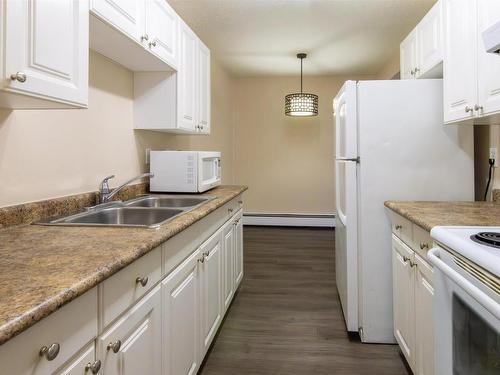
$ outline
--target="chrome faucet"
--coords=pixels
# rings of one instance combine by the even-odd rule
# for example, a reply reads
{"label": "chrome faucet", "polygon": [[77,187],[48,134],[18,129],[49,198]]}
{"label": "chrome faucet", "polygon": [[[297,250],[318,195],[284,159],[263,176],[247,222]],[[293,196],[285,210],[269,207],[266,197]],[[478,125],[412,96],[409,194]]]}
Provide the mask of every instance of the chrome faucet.
{"label": "chrome faucet", "polygon": [[155,176],[151,173],[144,173],[129,180],[124,183],[115,189],[111,192],[108,181],[116,176],[112,175],[105,177],[100,185],[99,194],[100,192],[99,203],[108,203],[114,195],[115,195],[125,187],[131,183],[135,181],[147,177],[151,177]]}

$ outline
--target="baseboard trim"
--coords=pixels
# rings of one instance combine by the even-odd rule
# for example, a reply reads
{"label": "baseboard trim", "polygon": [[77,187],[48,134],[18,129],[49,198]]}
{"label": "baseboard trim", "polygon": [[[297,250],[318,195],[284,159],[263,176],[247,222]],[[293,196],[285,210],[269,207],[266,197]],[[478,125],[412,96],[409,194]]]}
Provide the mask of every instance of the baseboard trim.
{"label": "baseboard trim", "polygon": [[332,215],[296,214],[279,214],[257,213],[243,213],[243,225],[266,226],[285,226],[308,227],[328,227],[335,228],[335,215],[331,214]]}

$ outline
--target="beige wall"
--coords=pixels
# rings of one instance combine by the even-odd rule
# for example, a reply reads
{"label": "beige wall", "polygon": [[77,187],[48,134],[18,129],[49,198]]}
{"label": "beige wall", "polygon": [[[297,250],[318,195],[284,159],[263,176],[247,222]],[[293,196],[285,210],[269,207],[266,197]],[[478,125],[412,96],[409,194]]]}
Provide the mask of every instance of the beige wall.
{"label": "beige wall", "polygon": [[376,77],[377,80],[386,80],[393,79],[396,75],[399,79],[400,67],[400,51],[398,47],[377,74]]}
{"label": "beige wall", "polygon": [[335,211],[334,156],[334,131],[332,109],[332,100],[346,79],[353,77],[342,77],[320,76],[305,78],[305,90],[319,95],[319,113],[318,117],[300,118],[288,117],[284,115],[284,95],[297,91],[299,82],[297,77],[280,77],[242,78],[236,80],[237,104],[237,116],[235,138],[235,157],[234,166],[236,182],[250,186],[245,198],[245,212],[329,214]]}
{"label": "beige wall", "polygon": [[100,179],[109,174],[116,174],[113,186],[148,169],[144,162],[145,148],[161,149],[165,148],[180,149],[214,149],[223,151],[224,173],[224,183],[233,183],[232,167],[233,153],[232,143],[234,108],[231,79],[216,61],[212,61],[212,122],[213,128],[211,136],[177,136],[163,133],[133,130],[133,73],[96,53],[90,53],[89,109],[68,110],[24,110],[12,111],[0,109],[0,206],[4,206],[48,198],[96,190]]}

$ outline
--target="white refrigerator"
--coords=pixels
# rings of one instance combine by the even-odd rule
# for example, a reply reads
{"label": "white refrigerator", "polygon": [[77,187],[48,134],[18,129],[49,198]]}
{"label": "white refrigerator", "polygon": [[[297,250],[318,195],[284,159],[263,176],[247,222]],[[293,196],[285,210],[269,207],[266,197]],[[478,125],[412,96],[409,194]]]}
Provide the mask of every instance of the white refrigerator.
{"label": "white refrigerator", "polygon": [[389,81],[347,81],[334,100],[334,107],[336,131],[335,169],[336,177],[336,206],[335,267],[337,286],[348,331],[359,332],[362,341],[376,343],[394,343],[392,295],[391,231],[391,226],[387,211],[384,206],[385,200],[412,200],[461,201],[474,199],[473,142],[473,130],[471,126],[457,125],[443,125],[442,80],[393,80]]}

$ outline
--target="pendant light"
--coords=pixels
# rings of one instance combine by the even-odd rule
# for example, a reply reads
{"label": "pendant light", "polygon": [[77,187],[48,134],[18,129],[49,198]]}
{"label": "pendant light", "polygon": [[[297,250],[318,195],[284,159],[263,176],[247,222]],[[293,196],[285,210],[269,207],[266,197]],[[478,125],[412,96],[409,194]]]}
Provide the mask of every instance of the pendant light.
{"label": "pendant light", "polygon": [[300,93],[295,93],[289,94],[285,96],[285,114],[289,116],[300,116],[304,117],[307,116],[318,116],[318,96],[314,94],[308,93],[303,93],[303,59],[307,57],[307,54],[303,53],[299,53],[297,56],[301,62],[301,69],[300,84],[301,88]]}

